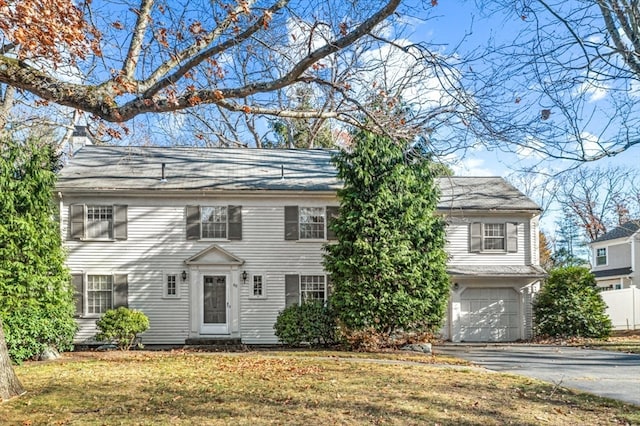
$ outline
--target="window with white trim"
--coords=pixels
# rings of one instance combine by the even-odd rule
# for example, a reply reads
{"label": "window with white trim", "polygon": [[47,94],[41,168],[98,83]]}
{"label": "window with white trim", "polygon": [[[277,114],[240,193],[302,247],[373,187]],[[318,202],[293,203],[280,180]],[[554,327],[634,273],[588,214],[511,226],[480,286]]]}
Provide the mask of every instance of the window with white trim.
{"label": "window with white trim", "polygon": [[506,246],[505,241],[506,236],[505,233],[505,223],[485,223],[484,227],[483,250],[499,250],[504,251]]}
{"label": "window with white trim", "polygon": [[325,280],[325,275],[300,275],[300,297],[302,303],[315,300],[324,302],[326,293]]}
{"label": "window with white trim", "polygon": [[599,266],[607,265],[607,248],[600,248],[596,249],[596,265]]}
{"label": "window with white trim", "polygon": [[202,206],[200,210],[201,214],[202,238],[214,238],[223,239],[227,238],[227,206]]}
{"label": "window with white trim", "polygon": [[299,225],[300,239],[325,239],[325,207],[299,207]]}
{"label": "window with white trim", "polygon": [[113,307],[113,275],[87,275],[87,314],[102,314]]}
{"label": "window with white trim", "polygon": [[180,281],[180,277],[179,273],[175,272],[168,273],[164,273],[163,298],[180,298],[180,290],[179,285]]}
{"label": "window with white trim", "polygon": [[494,253],[498,252],[513,253],[518,252],[518,223],[506,222],[493,222],[489,223],[477,222],[472,222],[469,228],[469,251],[473,253]]}
{"label": "window with white trim", "polygon": [[86,238],[113,238],[113,210],[112,206],[97,206],[86,205],[86,215],[87,219]]}
{"label": "window with white trim", "polygon": [[265,287],[264,276],[260,274],[253,274],[252,279],[252,283],[251,296],[254,298],[263,298],[266,296],[265,291]]}

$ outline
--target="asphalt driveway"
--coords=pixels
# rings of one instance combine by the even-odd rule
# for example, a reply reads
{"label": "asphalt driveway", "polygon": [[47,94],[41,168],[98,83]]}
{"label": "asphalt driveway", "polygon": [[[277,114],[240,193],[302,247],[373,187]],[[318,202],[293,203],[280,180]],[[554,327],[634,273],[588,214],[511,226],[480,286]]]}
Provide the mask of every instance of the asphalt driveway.
{"label": "asphalt driveway", "polygon": [[556,384],[566,388],[571,388],[602,396],[640,405],[640,355],[560,346],[532,345],[483,345],[445,344],[433,347],[433,352],[462,358],[491,370],[516,374],[535,378]]}

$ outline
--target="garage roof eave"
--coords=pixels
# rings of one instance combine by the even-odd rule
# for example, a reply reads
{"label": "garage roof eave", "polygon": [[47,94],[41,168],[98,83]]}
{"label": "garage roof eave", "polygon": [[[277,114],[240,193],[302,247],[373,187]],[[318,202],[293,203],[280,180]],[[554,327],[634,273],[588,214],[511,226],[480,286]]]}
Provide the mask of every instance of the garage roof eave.
{"label": "garage roof eave", "polygon": [[502,278],[544,278],[548,275],[541,267],[532,265],[512,266],[508,265],[502,266],[489,266],[467,265],[461,266],[453,266],[448,268],[448,272],[451,277],[459,278],[478,277],[487,278],[491,277]]}

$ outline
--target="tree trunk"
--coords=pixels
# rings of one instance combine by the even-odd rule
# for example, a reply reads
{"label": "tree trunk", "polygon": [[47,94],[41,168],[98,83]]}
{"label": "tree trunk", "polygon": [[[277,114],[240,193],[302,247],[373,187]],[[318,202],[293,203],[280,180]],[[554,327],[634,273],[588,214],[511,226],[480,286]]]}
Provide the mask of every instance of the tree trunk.
{"label": "tree trunk", "polygon": [[0,401],[5,401],[9,399],[23,394],[24,390],[13,369],[9,356],[2,324],[0,319]]}

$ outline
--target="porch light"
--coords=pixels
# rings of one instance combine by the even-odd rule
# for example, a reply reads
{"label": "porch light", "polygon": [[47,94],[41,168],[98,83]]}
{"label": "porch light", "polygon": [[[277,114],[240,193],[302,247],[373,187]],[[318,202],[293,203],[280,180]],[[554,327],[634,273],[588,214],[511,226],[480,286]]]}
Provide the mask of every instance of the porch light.
{"label": "porch light", "polygon": [[246,270],[242,272],[242,279],[244,284],[246,284],[246,281],[248,277],[248,275],[246,271]]}
{"label": "porch light", "polygon": [[184,282],[187,278],[187,272],[184,270],[183,269],[181,276],[181,277]]}

